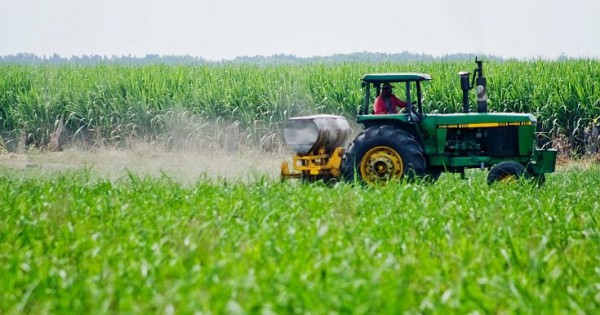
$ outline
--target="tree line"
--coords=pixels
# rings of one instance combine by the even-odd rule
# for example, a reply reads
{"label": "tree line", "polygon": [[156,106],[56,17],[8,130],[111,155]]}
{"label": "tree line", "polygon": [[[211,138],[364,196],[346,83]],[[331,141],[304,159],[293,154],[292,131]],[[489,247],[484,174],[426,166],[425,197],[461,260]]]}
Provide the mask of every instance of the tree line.
{"label": "tree line", "polygon": [[86,55],[65,57],[57,54],[47,55],[40,55],[28,53],[0,56],[0,64],[19,64],[26,65],[57,64],[94,65],[106,63],[114,63],[126,65],[146,65],[155,64],[178,65],[193,65],[216,64],[222,63],[229,64],[305,64],[318,62],[329,63],[357,62],[362,63],[393,62],[415,62],[472,60],[477,56],[486,60],[505,60],[501,57],[490,55],[481,55],[470,53],[447,54],[442,56],[436,56],[425,54],[405,52],[395,53],[361,52],[343,54],[337,54],[326,56],[304,57],[287,54],[277,54],[269,56],[240,56],[233,59],[226,59],[218,61],[208,60],[201,57],[186,55],[168,55],[148,54],[144,56],[136,56],[130,55],[122,56]]}

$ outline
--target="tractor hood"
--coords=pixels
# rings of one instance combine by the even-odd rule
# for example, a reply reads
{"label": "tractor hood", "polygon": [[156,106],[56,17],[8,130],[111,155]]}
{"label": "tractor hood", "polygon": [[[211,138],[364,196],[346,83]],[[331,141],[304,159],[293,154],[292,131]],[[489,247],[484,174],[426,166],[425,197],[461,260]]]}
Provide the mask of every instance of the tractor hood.
{"label": "tractor hood", "polygon": [[439,128],[486,128],[512,126],[536,126],[536,119],[532,114],[514,113],[457,113],[455,114],[450,114],[428,115],[434,118]]}
{"label": "tractor hood", "polygon": [[[537,122],[535,118],[532,114],[514,113],[456,113],[454,114],[427,114],[423,116],[422,121],[428,123],[432,123],[436,125],[440,128],[478,128],[510,126],[535,126]],[[409,123],[410,119],[408,113],[401,113],[397,114],[375,115],[361,115],[357,116],[357,122],[369,125],[376,123],[381,124],[384,120],[388,123],[396,122]]]}

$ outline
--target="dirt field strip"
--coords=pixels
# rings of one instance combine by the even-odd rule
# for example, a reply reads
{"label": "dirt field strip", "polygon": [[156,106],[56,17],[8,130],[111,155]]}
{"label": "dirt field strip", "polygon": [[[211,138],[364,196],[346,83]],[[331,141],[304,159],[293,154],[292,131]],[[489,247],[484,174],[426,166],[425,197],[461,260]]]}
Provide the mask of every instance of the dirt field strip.
{"label": "dirt field strip", "polygon": [[90,151],[81,151],[74,149],[69,149],[61,152],[14,154],[13,153],[0,155],[0,167],[6,167],[14,169],[25,169],[35,171],[47,172],[88,168],[96,175],[102,177],[107,177],[114,180],[126,175],[128,171],[141,175],[156,176],[166,175],[178,181],[192,183],[202,176],[244,180],[262,176],[273,178],[279,177],[279,163],[289,155],[284,153],[265,153],[253,149],[243,152],[228,153],[224,152],[208,152],[199,154],[187,152],[170,152],[151,147],[140,146],[129,150],[101,149]]}

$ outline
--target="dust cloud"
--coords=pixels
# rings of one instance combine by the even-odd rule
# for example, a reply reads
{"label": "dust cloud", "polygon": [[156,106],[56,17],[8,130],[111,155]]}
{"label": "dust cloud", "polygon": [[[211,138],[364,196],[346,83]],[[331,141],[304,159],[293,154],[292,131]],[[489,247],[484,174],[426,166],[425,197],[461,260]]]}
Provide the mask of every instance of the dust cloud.
{"label": "dust cloud", "polygon": [[138,135],[134,138],[121,140],[118,144],[112,139],[106,139],[94,134],[83,138],[68,134],[66,143],[59,152],[48,152],[47,148],[28,147],[23,153],[0,151],[0,168],[20,169],[28,172],[47,173],[70,170],[89,169],[92,176],[117,180],[132,173],[142,177],[150,176],[154,177],[167,176],[174,180],[185,183],[193,183],[203,178],[221,178],[244,181],[249,181],[259,178],[279,178],[281,161],[290,161],[291,153],[281,138],[279,128],[255,123],[251,128],[244,128],[237,122],[222,120],[207,120],[184,111],[173,111],[163,118],[167,126],[167,132],[149,141],[145,135]]}
{"label": "dust cloud", "polygon": [[159,145],[138,144],[128,149],[105,148],[89,150],[82,150],[74,148],[67,149],[60,152],[30,152],[23,154],[16,154],[12,153],[0,155],[0,168],[5,168],[38,172],[50,174],[56,172],[71,170],[88,169],[94,177],[107,178],[114,181],[127,176],[129,172],[144,178],[148,176],[154,177],[167,176],[176,181],[188,184],[192,184],[203,178],[223,178],[238,181],[250,181],[259,178],[279,179],[280,162],[290,160],[291,154],[283,150],[276,152],[266,152],[257,148],[240,149],[234,152],[229,152],[225,150],[215,150],[202,152],[178,151],[168,150]]}
{"label": "dust cloud", "polygon": [[[50,152],[37,148],[29,148],[23,153],[8,153],[7,150],[0,151],[0,169],[5,168],[27,172],[51,174],[63,171],[83,169],[89,170],[91,175],[98,178],[106,178],[115,181],[125,177],[130,173],[143,177],[157,177],[166,176],[179,182],[192,184],[203,178],[217,179],[222,178],[238,181],[252,181],[260,178],[279,179],[281,162],[291,162],[292,152],[283,139],[283,126],[254,122],[251,127],[243,127],[237,122],[221,120],[211,121],[195,116],[183,111],[173,111],[165,120],[168,126],[166,133],[159,138],[149,141],[130,139],[118,146],[111,146],[111,141],[98,137],[79,139],[71,135],[66,137],[71,140],[58,152]],[[352,133],[359,129],[356,123],[351,122]]]}

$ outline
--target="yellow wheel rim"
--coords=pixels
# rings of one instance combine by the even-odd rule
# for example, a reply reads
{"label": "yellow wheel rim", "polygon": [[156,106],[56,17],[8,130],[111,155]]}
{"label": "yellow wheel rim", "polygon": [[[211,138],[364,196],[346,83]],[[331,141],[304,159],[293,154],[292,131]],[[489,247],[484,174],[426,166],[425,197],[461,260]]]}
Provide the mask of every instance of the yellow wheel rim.
{"label": "yellow wheel rim", "polygon": [[362,178],[367,184],[382,183],[391,180],[400,179],[403,175],[403,164],[402,157],[392,148],[385,146],[378,146],[371,149],[365,154],[360,163],[360,170]]}
{"label": "yellow wheel rim", "polygon": [[510,174],[506,174],[508,175],[503,176],[499,181],[503,183],[508,184],[516,182],[518,179],[518,177],[517,176]]}

